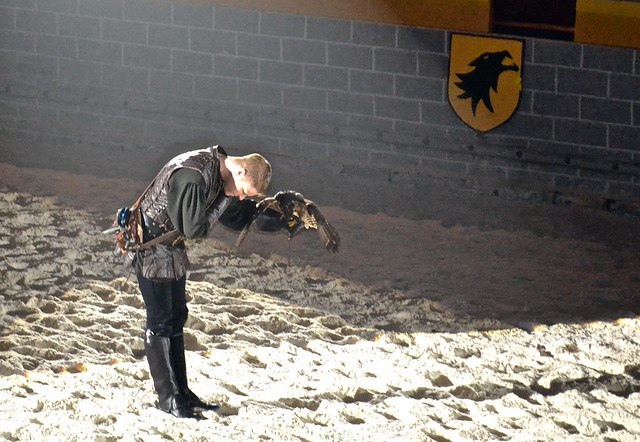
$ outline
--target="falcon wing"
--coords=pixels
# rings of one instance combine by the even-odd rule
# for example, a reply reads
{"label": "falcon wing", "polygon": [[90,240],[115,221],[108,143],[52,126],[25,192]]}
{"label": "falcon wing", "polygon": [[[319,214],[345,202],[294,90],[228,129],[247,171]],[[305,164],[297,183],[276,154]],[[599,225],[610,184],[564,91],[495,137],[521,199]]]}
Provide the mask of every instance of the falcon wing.
{"label": "falcon wing", "polygon": [[309,215],[315,219],[315,223],[320,237],[326,249],[333,253],[337,253],[340,243],[340,238],[338,233],[334,227],[329,223],[315,203],[311,201],[307,200],[306,208]]}
{"label": "falcon wing", "polygon": [[248,224],[243,228],[238,237],[235,244],[235,248],[238,249],[241,244],[246,238],[250,231],[255,221],[258,217],[260,215],[270,208],[279,212],[281,212],[278,202],[274,198],[271,197],[263,199],[257,206],[257,209]]}

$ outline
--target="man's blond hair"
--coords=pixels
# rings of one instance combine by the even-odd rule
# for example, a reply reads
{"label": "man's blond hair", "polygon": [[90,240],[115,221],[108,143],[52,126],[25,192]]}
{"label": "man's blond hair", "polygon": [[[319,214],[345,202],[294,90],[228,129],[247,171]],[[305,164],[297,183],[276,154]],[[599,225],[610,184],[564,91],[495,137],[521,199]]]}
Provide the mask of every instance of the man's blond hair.
{"label": "man's blond hair", "polygon": [[255,153],[233,158],[240,166],[246,169],[247,177],[248,181],[257,192],[259,196],[264,196],[270,184],[272,175],[272,168],[269,162],[262,155]]}

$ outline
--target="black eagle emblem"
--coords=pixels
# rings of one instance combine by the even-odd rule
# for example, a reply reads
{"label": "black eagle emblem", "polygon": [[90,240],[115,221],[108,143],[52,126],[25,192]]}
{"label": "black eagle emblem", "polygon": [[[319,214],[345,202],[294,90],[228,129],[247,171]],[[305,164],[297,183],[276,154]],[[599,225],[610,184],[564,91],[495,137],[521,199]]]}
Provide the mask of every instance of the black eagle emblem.
{"label": "black eagle emblem", "polygon": [[471,105],[474,116],[475,116],[478,103],[482,101],[485,106],[489,111],[494,112],[490,96],[490,88],[497,92],[498,85],[498,81],[500,74],[506,71],[513,71],[518,72],[519,68],[515,63],[505,64],[505,60],[513,60],[513,58],[507,50],[496,52],[486,52],[481,55],[468,64],[474,67],[472,71],[467,73],[455,74],[461,81],[454,84],[464,91],[464,92],[456,97],[463,99],[471,99]]}
{"label": "black eagle emblem", "polygon": [[236,241],[236,247],[237,249],[247,236],[256,220],[259,216],[267,211],[276,212],[284,222],[285,228],[290,239],[306,229],[310,229],[317,230],[324,246],[329,252],[337,253],[340,243],[340,238],[338,233],[321,212],[317,205],[312,201],[304,198],[302,194],[289,190],[278,192],[272,197],[264,198],[258,205],[257,210],[253,217],[245,228],[241,232]]}

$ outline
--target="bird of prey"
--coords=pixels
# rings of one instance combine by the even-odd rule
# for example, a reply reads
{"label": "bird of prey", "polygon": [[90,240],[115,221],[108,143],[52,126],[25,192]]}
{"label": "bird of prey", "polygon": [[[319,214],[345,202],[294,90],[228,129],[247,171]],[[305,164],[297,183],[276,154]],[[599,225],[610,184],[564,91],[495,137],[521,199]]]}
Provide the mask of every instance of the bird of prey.
{"label": "bird of prey", "polygon": [[490,96],[490,89],[497,93],[499,75],[506,71],[519,71],[519,67],[513,62],[513,58],[507,50],[496,52],[485,52],[468,64],[474,69],[467,73],[460,73],[456,74],[461,81],[454,83],[464,92],[457,97],[463,99],[471,99],[471,106],[475,117],[478,103],[482,101],[485,106],[490,112],[494,112]]}
{"label": "bird of prey", "polygon": [[236,242],[236,249],[243,242],[254,224],[260,223],[260,215],[267,214],[272,218],[276,215],[282,221],[290,239],[305,229],[317,230],[324,247],[330,252],[337,254],[340,242],[340,238],[337,231],[327,220],[314,202],[304,198],[302,194],[290,190],[277,192],[274,196],[263,199],[257,206],[257,210],[248,224],[239,235]]}

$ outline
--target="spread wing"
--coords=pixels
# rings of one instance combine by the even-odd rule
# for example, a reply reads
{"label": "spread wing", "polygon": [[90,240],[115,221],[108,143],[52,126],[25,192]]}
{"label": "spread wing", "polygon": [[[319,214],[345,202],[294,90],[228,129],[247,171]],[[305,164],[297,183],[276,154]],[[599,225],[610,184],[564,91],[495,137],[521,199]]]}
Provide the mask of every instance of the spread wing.
{"label": "spread wing", "polygon": [[238,237],[235,244],[236,250],[246,238],[259,215],[263,214],[266,210],[270,208],[277,211],[277,212],[282,213],[278,203],[275,198],[271,197],[263,199],[258,205],[257,209],[253,216],[247,225],[243,228]]}
{"label": "spread wing", "polygon": [[307,200],[307,204],[306,206],[308,214],[315,220],[316,227],[325,248],[332,253],[337,253],[340,243],[340,238],[338,233],[334,227],[329,223],[315,203]]}

